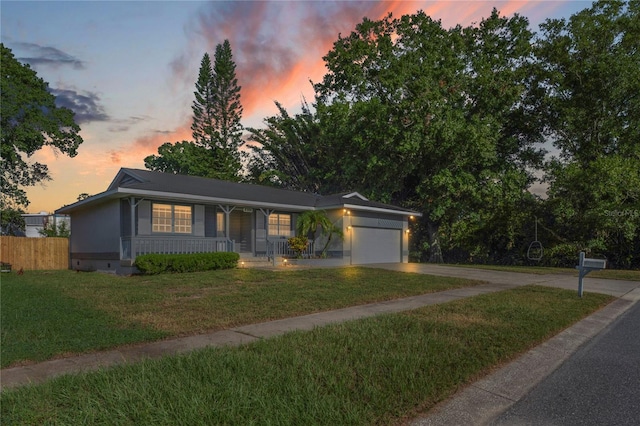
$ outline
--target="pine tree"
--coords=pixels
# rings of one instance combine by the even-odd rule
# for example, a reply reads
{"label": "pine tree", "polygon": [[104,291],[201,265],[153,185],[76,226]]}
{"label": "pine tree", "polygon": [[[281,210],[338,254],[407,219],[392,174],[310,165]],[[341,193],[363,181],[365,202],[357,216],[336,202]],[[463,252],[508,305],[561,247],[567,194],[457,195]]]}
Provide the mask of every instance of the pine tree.
{"label": "pine tree", "polygon": [[193,139],[197,145],[210,149],[214,147],[213,137],[214,115],[213,110],[214,100],[213,91],[214,79],[211,61],[208,53],[205,53],[202,59],[195,92],[194,93],[195,99],[192,106],[193,114],[193,122],[191,127]]}
{"label": "pine tree", "polygon": [[205,148],[210,152],[217,169],[215,176],[221,179],[239,181],[242,169],[242,154],[239,150],[243,144],[242,135],[243,128],[240,122],[243,109],[240,102],[240,88],[235,73],[236,66],[233,60],[229,41],[225,40],[223,44],[218,44],[215,51],[213,68],[209,56],[206,52],[203,57],[196,86],[195,97],[192,107],[194,115],[192,127],[193,137],[196,144]]}
{"label": "pine tree", "polygon": [[221,157],[224,167],[230,177],[235,176],[238,180],[242,167],[242,156],[240,149],[244,143],[242,136],[243,127],[240,122],[243,110],[240,100],[241,87],[238,83],[235,72],[236,65],[233,60],[230,42],[226,39],[222,45],[218,44],[215,49],[213,72],[213,100],[214,136],[217,147],[221,149]]}

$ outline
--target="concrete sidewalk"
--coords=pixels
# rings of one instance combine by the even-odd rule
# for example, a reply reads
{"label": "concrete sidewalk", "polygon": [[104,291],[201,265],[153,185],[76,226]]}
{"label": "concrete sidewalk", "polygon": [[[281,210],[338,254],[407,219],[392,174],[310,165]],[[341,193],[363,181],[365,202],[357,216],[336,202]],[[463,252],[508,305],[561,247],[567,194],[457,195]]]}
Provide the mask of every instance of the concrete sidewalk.
{"label": "concrete sidewalk", "polygon": [[486,284],[477,286],[450,290],[446,291],[363,305],[238,327],[207,334],[184,337],[143,344],[132,345],[104,352],[100,352],[42,362],[37,364],[4,369],[0,371],[0,390],[33,383],[39,383],[60,375],[93,370],[118,364],[131,363],[142,360],[183,353],[210,346],[236,346],[297,330],[309,330],[319,326],[387,313],[394,313],[414,309],[421,307],[503,290],[514,287],[514,285],[498,284]]}
{"label": "concrete sidewalk", "polygon": [[[400,271],[459,277],[487,281],[487,284],[324,312],[239,327],[208,334],[192,336],[124,347],[115,350],[53,360],[21,367],[8,368],[0,371],[0,390],[13,388],[31,383],[39,383],[60,375],[94,370],[115,365],[182,353],[209,346],[235,346],[278,335],[295,330],[309,330],[318,326],[382,314],[399,312],[530,284],[536,284],[577,290],[577,278],[563,275],[537,275],[418,264],[386,264],[371,266]],[[488,422],[519,399],[557,367],[574,351],[614,320],[640,298],[640,282],[604,280],[585,278],[585,291],[599,292],[613,295],[620,298],[602,310],[581,321],[502,369],[460,392],[445,404],[440,405],[429,417],[416,419],[414,424],[422,425],[431,424],[443,425],[480,424]]]}

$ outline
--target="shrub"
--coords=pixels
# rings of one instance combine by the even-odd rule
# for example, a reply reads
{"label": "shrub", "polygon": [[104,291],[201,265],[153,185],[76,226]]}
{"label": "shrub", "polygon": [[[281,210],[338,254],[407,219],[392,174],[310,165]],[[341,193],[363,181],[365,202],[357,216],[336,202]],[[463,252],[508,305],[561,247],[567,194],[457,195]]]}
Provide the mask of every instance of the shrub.
{"label": "shrub", "polygon": [[135,262],[135,266],[144,274],[150,275],[164,273],[176,273],[193,272],[222,269],[231,269],[237,267],[237,263],[239,258],[239,254],[230,252],[216,252],[212,253],[174,254],[150,254],[138,256]]}
{"label": "shrub", "polygon": [[297,237],[292,237],[288,239],[288,243],[289,247],[295,254],[296,258],[300,258],[302,256],[302,252],[307,248],[309,241],[306,237],[302,236],[295,236]]}
{"label": "shrub", "polygon": [[562,243],[556,245],[545,251],[542,261],[542,264],[546,266],[570,268],[577,266],[580,251],[582,251],[581,247],[576,243]]}

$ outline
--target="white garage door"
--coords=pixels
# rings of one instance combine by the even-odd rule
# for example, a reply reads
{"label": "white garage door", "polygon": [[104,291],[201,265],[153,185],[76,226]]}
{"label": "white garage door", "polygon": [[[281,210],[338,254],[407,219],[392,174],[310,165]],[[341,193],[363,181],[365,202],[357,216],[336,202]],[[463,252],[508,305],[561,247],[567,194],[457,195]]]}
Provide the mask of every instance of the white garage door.
{"label": "white garage door", "polygon": [[402,234],[401,230],[395,229],[370,228],[360,227],[353,227],[351,231],[352,245],[352,264],[389,263],[401,262],[401,240]]}

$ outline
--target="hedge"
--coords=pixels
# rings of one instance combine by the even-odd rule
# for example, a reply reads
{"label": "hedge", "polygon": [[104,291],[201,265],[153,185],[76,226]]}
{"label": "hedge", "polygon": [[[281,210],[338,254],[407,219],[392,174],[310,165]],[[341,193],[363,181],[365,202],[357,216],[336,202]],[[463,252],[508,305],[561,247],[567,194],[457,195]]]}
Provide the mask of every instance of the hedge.
{"label": "hedge", "polygon": [[135,261],[135,266],[144,274],[151,275],[165,273],[178,273],[204,271],[222,269],[231,269],[237,267],[239,257],[239,253],[227,252],[214,252],[212,253],[174,254],[149,254],[138,256]]}

